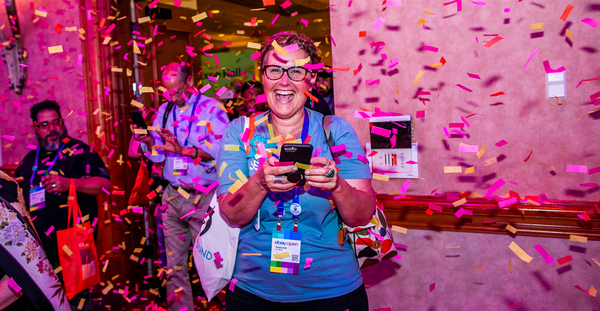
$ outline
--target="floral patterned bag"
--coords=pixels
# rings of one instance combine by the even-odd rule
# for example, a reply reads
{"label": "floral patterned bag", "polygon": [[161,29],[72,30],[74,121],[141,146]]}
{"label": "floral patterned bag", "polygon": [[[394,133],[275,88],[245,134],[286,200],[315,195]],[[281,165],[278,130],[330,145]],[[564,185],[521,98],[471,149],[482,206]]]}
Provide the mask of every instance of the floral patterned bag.
{"label": "floral patterned bag", "polygon": [[[341,233],[346,232],[359,263],[360,268],[367,267],[396,256],[398,253],[386,220],[383,210],[383,206],[380,202],[376,202],[376,208],[373,216],[370,222],[366,226],[350,227],[343,223],[338,211],[338,224]],[[332,115],[323,116],[323,121],[322,121],[325,138],[329,147],[335,146],[335,141],[330,129]]]}

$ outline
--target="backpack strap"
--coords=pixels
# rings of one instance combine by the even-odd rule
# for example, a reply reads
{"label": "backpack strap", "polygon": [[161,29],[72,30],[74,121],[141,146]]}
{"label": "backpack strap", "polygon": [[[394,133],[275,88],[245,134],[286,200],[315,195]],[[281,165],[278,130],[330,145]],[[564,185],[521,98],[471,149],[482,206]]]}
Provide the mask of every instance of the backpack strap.
{"label": "backpack strap", "polygon": [[324,115],[323,118],[322,123],[325,136],[326,140],[327,143],[330,148],[334,146],[335,146],[335,141],[331,134],[331,126],[332,115]]}

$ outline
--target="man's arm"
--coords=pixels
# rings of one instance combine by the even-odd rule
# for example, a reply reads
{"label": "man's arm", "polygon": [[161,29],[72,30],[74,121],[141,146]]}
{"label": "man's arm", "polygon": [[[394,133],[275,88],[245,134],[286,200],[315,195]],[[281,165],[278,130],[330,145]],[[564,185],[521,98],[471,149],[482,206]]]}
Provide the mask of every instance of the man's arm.
{"label": "man's arm", "polygon": [[[103,177],[93,176],[88,178],[78,179],[74,179],[77,192],[93,195],[98,195],[104,192],[102,189],[103,188],[110,192],[111,185],[110,180]],[[65,177],[63,176],[50,174],[46,176],[42,177],[42,184],[46,191],[51,193],[68,192],[70,187],[70,178]]]}

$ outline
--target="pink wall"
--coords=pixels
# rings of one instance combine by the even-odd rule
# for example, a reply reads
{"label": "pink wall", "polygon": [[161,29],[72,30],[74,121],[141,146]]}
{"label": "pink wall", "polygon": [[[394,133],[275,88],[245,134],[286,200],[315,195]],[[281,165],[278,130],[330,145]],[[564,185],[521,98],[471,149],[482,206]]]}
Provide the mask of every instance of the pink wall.
{"label": "pink wall", "polygon": [[[83,78],[83,64],[77,66],[78,58],[82,53],[82,47],[78,31],[66,31],[67,26],[80,28],[80,9],[77,1],[66,1],[32,0],[30,1],[17,1],[17,9],[21,30],[22,42],[27,51],[27,82],[22,95],[17,95],[13,90],[9,90],[7,82],[9,74],[7,67],[2,63],[0,69],[0,134],[15,136],[14,142],[4,138],[0,139],[4,164],[18,163],[30,149],[25,148],[28,144],[37,145],[33,132],[29,111],[34,104],[47,99],[56,100],[61,107],[61,111],[71,137],[88,142],[85,112],[85,86]],[[0,10],[0,25],[4,25],[3,33],[7,37],[11,36],[10,26],[4,6]],[[62,45],[64,53],[49,54],[47,46]],[[35,16],[35,10],[42,8],[48,12],[47,17]],[[58,35],[56,28],[59,23],[64,26]],[[73,111],[70,115],[67,108]]]}
{"label": "pink wall", "polygon": [[[523,196],[545,194],[550,198],[584,200],[600,200],[599,187],[584,187],[579,184],[598,183],[600,174],[571,173],[566,171],[567,165],[586,166],[590,169],[600,167],[600,112],[587,113],[600,108],[590,101],[590,95],[600,91],[600,80],[585,82],[576,88],[581,79],[600,78],[600,26],[593,28],[580,21],[586,17],[600,22],[600,10],[597,4],[579,0],[543,1],[487,1],[487,5],[476,5],[469,1],[462,1],[462,10],[457,12],[457,4],[443,5],[444,1],[402,1],[402,6],[381,5],[382,1],[331,0],[331,33],[336,44],[332,49],[333,67],[350,67],[351,71],[334,73],[336,113],[352,123],[363,143],[368,141],[368,121],[354,118],[354,112],[360,107],[413,115],[424,109],[425,117],[415,121],[415,132],[419,147],[420,179],[413,179],[407,195],[427,195],[437,188],[437,193],[473,191],[485,196],[488,187],[501,178],[507,183],[494,194],[503,195],[512,190]],[[545,60],[549,60],[551,68],[566,67],[567,97],[559,106],[556,99],[545,99]],[[396,193],[405,180],[392,179],[388,182],[374,180],[373,184],[379,193]],[[445,135],[442,129],[472,114],[467,120],[471,126],[462,128],[469,135]],[[479,160],[475,153],[458,152],[459,143],[488,147],[486,152]],[[463,174],[444,174],[444,166],[462,166]],[[569,3],[575,6],[565,22],[559,19]],[[565,41],[564,28],[568,28],[574,35],[571,46]],[[493,38],[490,34],[505,38],[490,47],[483,46]],[[443,67],[433,68],[427,66],[438,62],[442,56],[447,62]],[[386,46],[378,51],[368,43],[383,41]],[[419,90],[432,93],[424,96],[426,106],[416,96]],[[499,158],[498,163],[484,167],[484,159]],[[397,57],[400,61],[393,69],[388,68],[388,61]],[[538,53],[524,69],[525,62],[537,48]],[[543,29],[531,30],[532,23],[544,23]],[[380,17],[385,20],[377,31],[373,27]],[[419,83],[413,83],[419,71],[425,72]],[[365,85],[367,80],[379,79],[379,85]],[[423,50],[424,45],[439,48],[437,52]],[[417,23],[421,17],[427,20],[423,29]],[[467,175],[464,170],[475,165],[475,172]],[[361,63],[363,68],[355,77],[352,73]],[[500,148],[494,145],[503,139],[508,143]],[[533,38],[531,34],[542,31],[544,36]],[[470,78],[467,73],[478,74],[482,79]],[[467,87],[472,93],[459,88],[457,83]],[[360,38],[359,31],[367,31],[366,37]],[[489,96],[500,91],[506,95]],[[382,61],[382,54],[386,54],[388,59]],[[531,158],[524,162],[531,150]]]}

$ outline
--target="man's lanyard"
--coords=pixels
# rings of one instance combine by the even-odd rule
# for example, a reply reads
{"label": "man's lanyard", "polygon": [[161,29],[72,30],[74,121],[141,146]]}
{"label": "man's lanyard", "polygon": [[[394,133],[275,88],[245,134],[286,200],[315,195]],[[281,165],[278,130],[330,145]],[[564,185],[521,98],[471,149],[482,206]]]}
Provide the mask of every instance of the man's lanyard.
{"label": "man's lanyard", "polygon": [[[191,135],[191,131],[192,123],[190,120],[191,118],[194,114],[198,103],[201,96],[202,95],[198,94],[193,106],[192,110],[190,114],[190,119],[188,119],[188,135],[184,143],[184,146],[187,146],[189,138]],[[176,122],[177,120],[175,109],[172,110],[173,118],[173,122]],[[174,135],[176,139],[177,137],[177,127],[179,126],[174,126]]]}
{"label": "man's lanyard", "polygon": [[[309,124],[309,115],[307,110],[306,107],[304,110],[304,114],[303,127],[302,129],[301,140],[303,144],[308,136]],[[269,113],[268,116],[268,120],[270,124],[272,124],[271,119],[271,113]]]}
{"label": "man's lanyard", "polygon": [[[30,185],[32,189],[33,187],[33,181],[35,176],[38,169],[38,165],[40,148],[39,145],[36,150],[36,156],[33,168],[32,169],[32,175],[30,181]],[[52,162],[52,165],[48,168],[44,174],[44,175],[48,175],[52,168],[56,162],[61,151],[62,151],[66,144],[64,142],[63,144],[56,154]]]}

